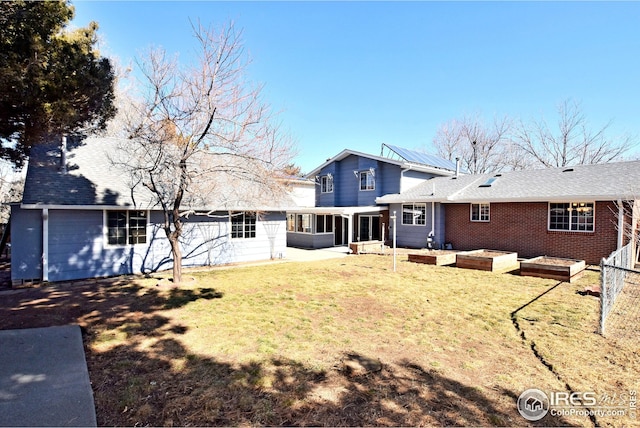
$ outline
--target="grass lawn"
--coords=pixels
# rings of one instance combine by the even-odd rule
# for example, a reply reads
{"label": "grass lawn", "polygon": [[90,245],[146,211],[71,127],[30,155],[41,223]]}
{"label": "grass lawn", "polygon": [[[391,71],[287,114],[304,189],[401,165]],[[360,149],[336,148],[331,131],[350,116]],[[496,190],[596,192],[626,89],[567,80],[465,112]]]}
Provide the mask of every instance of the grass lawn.
{"label": "grass lawn", "polygon": [[[0,297],[0,329],[76,323],[83,326],[87,360],[95,397],[99,425],[331,425],[476,425],[529,425],[516,410],[516,400],[523,390],[596,392],[598,400],[628,404],[628,391],[639,389],[640,347],[637,341],[605,339],[597,334],[598,299],[575,292],[599,281],[598,272],[591,271],[574,284],[536,278],[410,263],[400,260],[396,274],[389,256],[364,255],[309,263],[285,263],[187,273],[196,280],[178,289],[159,288],[157,279],[122,278],[25,290]],[[534,425],[589,426],[630,426],[638,423],[630,417],[553,416],[549,415]]]}

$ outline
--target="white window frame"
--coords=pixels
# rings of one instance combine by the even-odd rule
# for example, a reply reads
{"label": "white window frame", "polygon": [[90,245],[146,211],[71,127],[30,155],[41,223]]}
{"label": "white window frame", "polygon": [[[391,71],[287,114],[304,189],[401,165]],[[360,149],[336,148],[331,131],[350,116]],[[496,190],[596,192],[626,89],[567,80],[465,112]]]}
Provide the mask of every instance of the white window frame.
{"label": "white window frame", "polygon": [[[115,209],[111,210],[103,210],[103,228],[104,246],[110,248],[123,248],[135,246],[143,246],[148,244],[149,236],[149,219],[150,215],[148,210],[136,210]],[[121,245],[117,243],[113,244],[109,243],[109,226],[108,221],[109,213],[116,213],[115,212],[126,213],[125,233],[126,243]],[[145,240],[142,242],[132,244],[131,241],[132,236],[131,233],[131,217],[133,212],[144,212],[146,221],[144,226],[145,234]]]}
{"label": "white window frame", "polygon": [[296,214],[287,214],[287,231],[290,232],[295,232],[296,230]]}
{"label": "white window frame", "polygon": [[[229,226],[229,231],[231,239],[235,240],[246,239],[255,239],[257,236],[257,215],[245,212],[236,212],[230,213]],[[242,236],[234,236],[234,221],[238,219],[238,218],[242,218]],[[235,223],[240,224],[240,222],[236,221]],[[250,221],[246,222],[248,218]]]}
{"label": "white window frame", "polygon": [[[426,226],[426,222],[427,204],[425,203],[415,203],[411,204],[401,204],[402,218],[402,225],[411,226]],[[405,222],[405,218],[404,213],[405,207],[411,207],[410,210],[415,211],[419,209],[424,213],[418,216],[412,215],[412,222],[410,223]],[[424,217],[421,223],[417,221],[420,217]]]}
{"label": "white window frame", "polygon": [[[334,234],[334,225],[333,227],[334,220],[332,214],[315,214],[315,220],[314,225],[315,231],[314,229],[315,234]],[[322,231],[318,231],[318,220],[321,216],[323,218],[322,223],[323,226]],[[327,224],[329,224],[331,230],[327,231]]]}
{"label": "white window frame", "polygon": [[[548,221],[547,223],[548,231],[553,232],[564,232],[587,233],[595,233],[596,215],[596,205],[595,201],[572,201],[568,202],[564,201],[565,202],[549,202],[547,211],[548,213]],[[552,204],[557,204],[568,205],[568,207],[562,209],[569,211],[569,220],[568,229],[564,229],[552,228],[551,219],[551,210]],[[591,225],[591,230],[583,229],[572,229],[574,224],[580,225],[580,217],[577,216],[578,223],[573,223],[574,218],[571,213],[574,209],[578,210],[590,207],[592,211],[591,222],[584,224]]]}
{"label": "white window frame", "polygon": [[[314,218],[313,214],[305,214],[297,213],[295,220],[295,233],[301,233],[312,234],[314,225],[313,222]],[[304,218],[308,219],[308,222],[303,221]]]}
{"label": "white window frame", "polygon": [[[375,185],[375,176],[371,171],[367,170],[365,171],[360,171],[358,176],[359,180],[359,190],[362,191],[374,191],[376,186]],[[363,174],[365,178],[365,187],[363,188],[362,184],[363,182]]]}
{"label": "white window frame", "polygon": [[[470,203],[470,222],[490,222],[490,203]],[[478,206],[478,218],[474,218],[474,206]],[[486,207],[486,217],[483,213],[483,207]]]}
{"label": "white window frame", "polygon": [[325,175],[320,177],[320,183],[321,193],[333,193],[333,177],[328,175]]}

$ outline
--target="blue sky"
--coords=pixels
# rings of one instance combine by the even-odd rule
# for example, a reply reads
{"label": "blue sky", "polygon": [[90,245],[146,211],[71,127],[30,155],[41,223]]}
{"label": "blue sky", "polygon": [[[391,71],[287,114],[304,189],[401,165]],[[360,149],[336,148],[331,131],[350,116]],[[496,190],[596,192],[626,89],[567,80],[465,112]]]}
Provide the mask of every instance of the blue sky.
{"label": "blue sky", "polygon": [[195,47],[189,19],[220,26],[232,20],[243,31],[245,47],[253,61],[249,70],[251,79],[264,83],[266,100],[281,113],[280,119],[298,142],[297,164],[307,172],[346,148],[377,154],[383,142],[410,148],[424,148],[432,152],[431,142],[440,124],[467,114],[478,114],[490,121],[495,116],[555,119],[557,103],[567,98],[578,100],[594,129],[613,121],[609,135],[623,134],[640,135],[640,2],[265,2],[89,1],[75,1],[76,17],[72,24],[83,27],[92,19],[100,24],[101,52],[126,64],[150,46],[161,46],[186,60]]}

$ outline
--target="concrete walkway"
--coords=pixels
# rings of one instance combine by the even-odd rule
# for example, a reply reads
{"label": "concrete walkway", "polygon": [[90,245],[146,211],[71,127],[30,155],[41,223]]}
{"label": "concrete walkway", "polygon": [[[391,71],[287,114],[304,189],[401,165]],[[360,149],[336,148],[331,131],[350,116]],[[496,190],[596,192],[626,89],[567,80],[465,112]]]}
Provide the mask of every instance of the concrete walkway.
{"label": "concrete walkway", "polygon": [[319,249],[303,249],[291,247],[286,247],[286,257],[283,261],[293,261],[297,262],[323,260],[337,258],[341,258],[347,256],[349,251],[349,247],[334,247]]}
{"label": "concrete walkway", "polygon": [[76,325],[15,330],[0,330],[0,426],[96,426],[96,419],[94,403],[85,357],[80,328]]}

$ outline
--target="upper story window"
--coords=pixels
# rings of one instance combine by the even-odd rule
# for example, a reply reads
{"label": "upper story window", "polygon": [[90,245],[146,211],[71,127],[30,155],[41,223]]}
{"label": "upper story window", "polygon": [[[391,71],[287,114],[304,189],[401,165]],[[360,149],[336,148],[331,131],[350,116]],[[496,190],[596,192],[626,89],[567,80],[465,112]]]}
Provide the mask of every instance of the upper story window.
{"label": "upper story window", "polygon": [[106,225],[107,241],[108,245],[116,245],[123,246],[128,244],[130,245],[143,244],[147,242],[147,211],[110,210],[106,212]]}
{"label": "upper story window", "polygon": [[476,222],[490,222],[490,207],[489,203],[483,203],[475,204],[471,203],[471,210],[470,217],[471,221]]}
{"label": "upper story window", "polygon": [[360,179],[360,190],[362,191],[375,190],[375,177],[372,171],[368,170],[369,171],[362,171],[359,173]]}
{"label": "upper story window", "polygon": [[426,204],[403,204],[402,207],[402,225],[426,225]]}
{"label": "upper story window", "polygon": [[242,212],[243,213],[231,213],[231,238],[256,238],[256,215],[254,214]]}
{"label": "upper story window", "polygon": [[333,176],[331,175],[321,176],[320,181],[321,193],[332,193],[333,191]]}
{"label": "upper story window", "polygon": [[594,230],[594,203],[590,202],[569,202],[565,203],[549,203],[549,229],[563,231],[585,231],[590,232]]}

